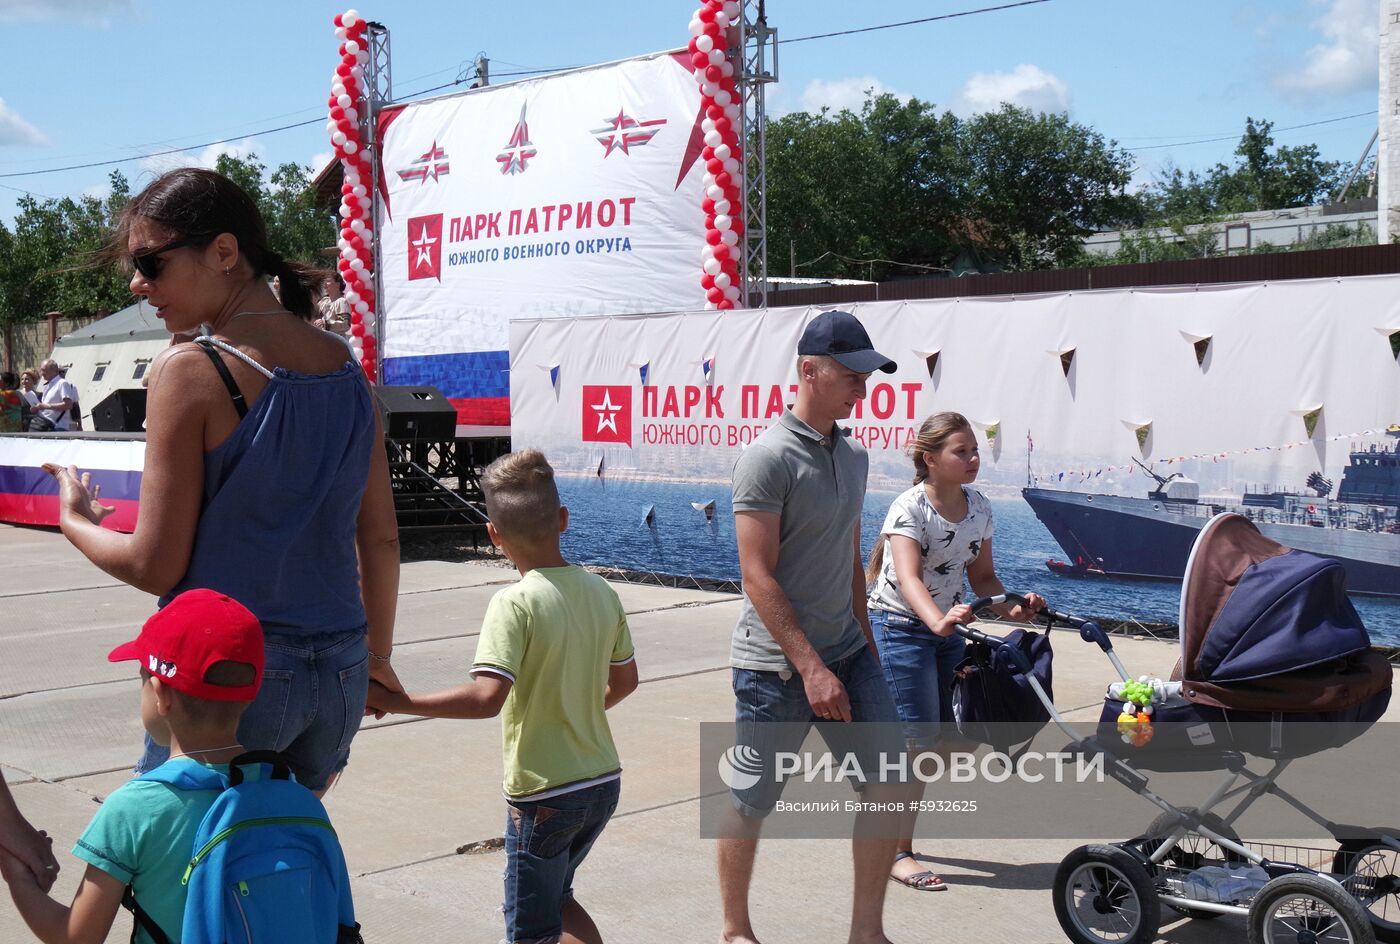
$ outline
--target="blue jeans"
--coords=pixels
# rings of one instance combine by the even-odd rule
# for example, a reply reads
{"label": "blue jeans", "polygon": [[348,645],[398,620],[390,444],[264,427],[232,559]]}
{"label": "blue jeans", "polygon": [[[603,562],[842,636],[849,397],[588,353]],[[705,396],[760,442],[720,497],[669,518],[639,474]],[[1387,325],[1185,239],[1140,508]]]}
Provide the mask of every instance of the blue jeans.
{"label": "blue jeans", "polygon": [[[732,672],[736,704],[736,745],[750,750],[762,767],[757,783],[741,788],[731,787],[731,800],[742,815],[760,819],[771,813],[782,793],[783,783],[777,776],[775,762],[776,754],[798,752],[812,724],[822,721],[813,714],[802,677],[795,672],[762,671],[734,668]],[[876,658],[864,644],[855,652],[826,666],[844,686],[851,705],[852,723],[820,723],[818,729],[830,752],[837,757],[852,753],[867,776],[881,769],[881,753],[891,757],[903,752],[904,744],[888,735],[898,716]]]}
{"label": "blue jeans", "polygon": [[508,941],[514,944],[556,942],[563,931],[562,907],[573,897],[573,879],[578,868],[591,849],[617,807],[620,794],[620,779],[613,780],[535,802],[508,802],[504,912]]}
{"label": "blue jeans", "polygon": [[908,739],[928,747],[936,737],[939,724],[949,725],[954,722],[952,707],[952,687],[957,667],[964,657],[967,642],[960,636],[937,636],[919,619],[871,607],[869,616],[884,675]]}
{"label": "blue jeans", "polygon": [[[369,667],[366,631],[358,630],[345,633],[307,637],[267,634],[265,641],[265,668],[259,693],[240,719],[237,738],[247,750],[275,750],[285,755],[298,781],[312,790],[323,790],[348,761],[350,745],[359,728],[367,699]],[[143,755],[135,768],[138,776],[158,766],[170,757],[168,748],[155,744],[148,735]]]}

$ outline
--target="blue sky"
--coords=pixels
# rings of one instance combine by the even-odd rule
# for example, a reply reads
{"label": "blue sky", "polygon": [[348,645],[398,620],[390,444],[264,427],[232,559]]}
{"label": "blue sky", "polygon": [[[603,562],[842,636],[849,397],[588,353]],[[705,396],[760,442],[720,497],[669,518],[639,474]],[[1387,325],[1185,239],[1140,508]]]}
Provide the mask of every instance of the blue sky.
{"label": "blue sky", "polygon": [[[917,97],[966,114],[1009,100],[1038,109],[1062,110],[1135,151],[1143,182],[1167,162],[1198,169],[1229,160],[1247,115],[1274,121],[1277,129],[1322,121],[1313,127],[1275,131],[1280,144],[1318,143],[1327,158],[1354,161],[1376,123],[1378,0],[1050,0],[1036,5],[850,36],[791,43],[780,48],[780,83],[770,91],[770,111],[858,105],[867,87]],[[331,17],[345,8],[304,0],[0,0],[0,28],[7,49],[0,63],[0,175],[124,158],[232,137],[232,143],[193,151],[186,157],[133,160],[116,166],[138,187],[168,166],[213,161],[218,151],[255,152],[268,164],[321,161],[329,154],[323,123],[259,137],[254,132],[320,116],[336,59]],[[493,74],[607,61],[684,45],[694,0],[454,2],[443,0],[368,0],[361,12],[391,29],[396,96],[452,80],[480,51],[491,57]],[[768,19],[784,40],[974,9],[1007,0],[767,0]],[[28,176],[0,176],[0,219],[11,220],[19,192],[51,197],[101,191],[110,167]]]}

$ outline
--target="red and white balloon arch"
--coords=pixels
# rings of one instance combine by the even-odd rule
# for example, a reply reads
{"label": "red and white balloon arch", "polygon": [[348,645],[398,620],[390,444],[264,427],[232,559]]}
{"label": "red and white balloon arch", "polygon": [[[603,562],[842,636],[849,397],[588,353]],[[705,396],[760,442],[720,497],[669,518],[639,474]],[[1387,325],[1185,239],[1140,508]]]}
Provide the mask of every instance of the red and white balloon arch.
{"label": "red and white balloon arch", "polygon": [[367,117],[365,69],[369,62],[366,21],[353,9],[334,16],[335,36],[342,42],[339,47],[340,61],[332,77],[327,128],[335,153],[343,165],[337,266],[346,287],[345,296],[350,306],[351,328],[350,346],[371,382],[376,382],[377,323],[374,287],[373,226],[371,189],[374,185],[373,171],[360,130],[362,117]]}
{"label": "red and white balloon arch", "polygon": [[743,157],[738,136],[742,121],[742,101],[734,78],[735,69],[727,54],[726,30],[740,17],[741,9],[738,0],[705,0],[688,24],[692,38],[688,45],[701,95],[705,146],[701,156],[705,163],[703,208],[706,226],[706,242],[702,250],[702,287],[706,291],[707,308],[727,310],[736,307],[742,297],[743,231]]}

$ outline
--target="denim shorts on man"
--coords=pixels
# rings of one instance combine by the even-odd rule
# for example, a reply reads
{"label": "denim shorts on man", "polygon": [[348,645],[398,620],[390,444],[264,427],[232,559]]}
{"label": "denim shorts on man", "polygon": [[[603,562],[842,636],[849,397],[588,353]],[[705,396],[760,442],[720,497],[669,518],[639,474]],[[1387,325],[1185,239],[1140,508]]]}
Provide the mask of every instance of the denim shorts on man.
{"label": "denim shorts on man", "polygon": [[562,908],[573,896],[573,878],[617,807],[620,794],[620,780],[615,779],[536,802],[508,800],[504,913],[509,944],[543,944],[557,941],[562,933]]}
{"label": "denim shorts on man", "polygon": [[[785,784],[777,777],[776,755],[800,751],[812,724],[820,720],[813,714],[801,676],[794,672],[759,671],[737,668],[732,670],[736,704],[735,746],[751,749],[761,759],[762,771],[757,783],[744,789],[730,789],[735,808],[746,817],[763,818],[773,811]],[[868,782],[878,780],[883,757],[892,762],[905,750],[897,731],[898,716],[880,665],[867,646],[826,666],[845,687],[851,706],[852,723],[822,722],[817,728],[838,766],[847,755],[853,755]],[[865,785],[854,781],[857,790]]]}
{"label": "denim shorts on man", "polygon": [[872,607],[869,612],[872,630],[880,657],[880,662],[908,741],[929,747],[937,740],[940,728],[954,723],[951,700],[951,690],[957,667],[965,657],[966,641],[959,635],[943,637],[934,633],[919,619]]}
{"label": "denim shorts on man", "polygon": [[[312,790],[324,790],[348,761],[351,743],[360,726],[368,693],[369,667],[366,631],[362,629],[346,633],[312,636],[266,635],[266,655],[262,683],[257,697],[241,717],[238,729],[239,742],[248,750],[275,750],[285,755],[298,781]],[[135,770],[138,775],[158,767],[169,758],[169,749],[156,744],[147,735],[145,751]]]}

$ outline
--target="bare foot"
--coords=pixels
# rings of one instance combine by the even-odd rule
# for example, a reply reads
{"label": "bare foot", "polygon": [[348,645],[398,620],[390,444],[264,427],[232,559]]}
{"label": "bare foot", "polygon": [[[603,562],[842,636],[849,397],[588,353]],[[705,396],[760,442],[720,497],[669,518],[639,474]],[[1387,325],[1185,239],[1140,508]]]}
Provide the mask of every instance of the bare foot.
{"label": "bare foot", "polygon": [[744,932],[722,932],[719,939],[720,944],[759,944],[751,929]]}

